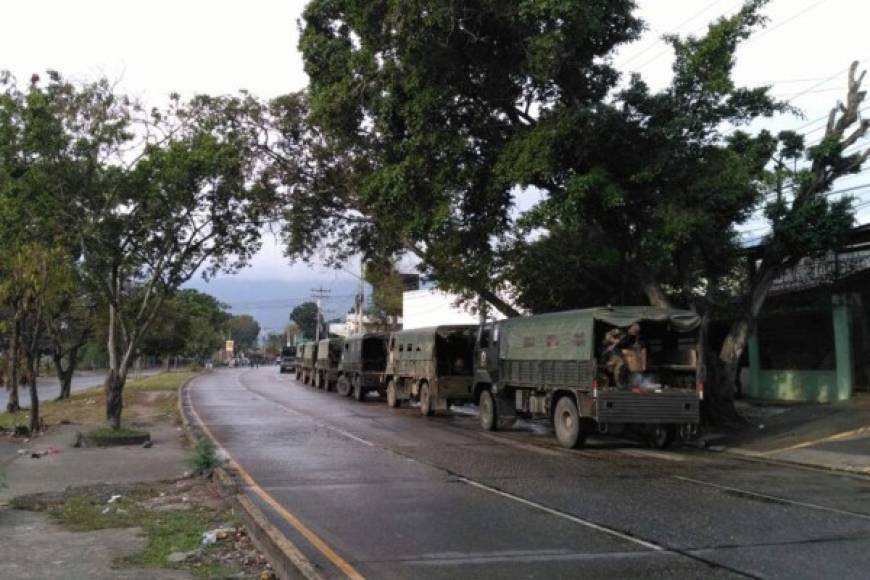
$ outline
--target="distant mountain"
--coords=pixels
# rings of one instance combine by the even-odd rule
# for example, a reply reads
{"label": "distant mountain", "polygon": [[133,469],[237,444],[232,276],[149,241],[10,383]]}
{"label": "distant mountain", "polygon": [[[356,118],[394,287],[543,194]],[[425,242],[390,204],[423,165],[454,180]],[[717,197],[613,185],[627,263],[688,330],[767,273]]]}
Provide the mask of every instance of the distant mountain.
{"label": "distant mountain", "polygon": [[[255,280],[225,277],[212,280],[207,283],[200,279],[193,280],[184,286],[210,294],[229,306],[233,314],[251,314],[259,323],[263,334],[282,331],[288,322],[291,310],[300,303],[311,300],[312,289],[321,287],[331,291],[330,296],[323,300],[324,315],[326,319],[343,318],[353,305],[355,295],[358,290],[358,283],[351,279],[346,280],[326,279],[309,279],[296,281],[282,280]],[[371,291],[368,286],[366,290],[368,295]]]}

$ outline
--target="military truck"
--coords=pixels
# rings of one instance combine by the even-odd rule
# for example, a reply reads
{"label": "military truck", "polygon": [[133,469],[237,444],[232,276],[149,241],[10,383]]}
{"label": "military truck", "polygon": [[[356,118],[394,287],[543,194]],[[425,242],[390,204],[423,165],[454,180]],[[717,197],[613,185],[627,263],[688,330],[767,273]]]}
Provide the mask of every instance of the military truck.
{"label": "military truck", "polygon": [[384,334],[370,333],[348,338],[344,342],[341,360],[338,371],[337,392],[343,396],[352,396],[359,401],[363,400],[367,392],[378,390],[382,395],[384,388],[384,377],[387,364],[388,335]]}
{"label": "military truck", "polygon": [[588,435],[596,430],[603,433],[628,430],[640,433],[656,448],[668,447],[679,431],[686,437],[695,431],[699,420],[699,408],[704,389],[698,378],[698,339],[699,317],[690,311],[649,307],[608,307],[552,313],[481,324],[475,349],[474,401],[479,405],[481,427],[486,430],[496,430],[510,425],[517,415],[549,417],[553,422],[556,437],[562,446],[570,448],[581,446]]}
{"label": "military truck", "polygon": [[282,348],[279,360],[279,373],[292,372],[296,371],[296,346],[286,346]]}
{"label": "military truck", "polygon": [[314,367],[314,379],[313,383],[316,388],[328,391],[335,386],[338,375],[338,370],[343,350],[343,339],[339,338],[321,340],[317,346],[316,357]]}
{"label": "military truck", "polygon": [[304,384],[312,385],[314,380],[315,364],[317,357],[318,342],[305,342],[299,346],[298,352],[301,353],[297,360],[297,380],[301,380]]}
{"label": "military truck", "polygon": [[401,405],[402,401],[419,400],[421,414],[429,416],[436,410],[446,410],[451,403],[469,401],[473,394],[474,378],[473,357],[478,325],[453,325],[401,331],[393,333],[390,337],[387,366],[385,379],[387,383],[386,393],[388,406],[395,408]]}

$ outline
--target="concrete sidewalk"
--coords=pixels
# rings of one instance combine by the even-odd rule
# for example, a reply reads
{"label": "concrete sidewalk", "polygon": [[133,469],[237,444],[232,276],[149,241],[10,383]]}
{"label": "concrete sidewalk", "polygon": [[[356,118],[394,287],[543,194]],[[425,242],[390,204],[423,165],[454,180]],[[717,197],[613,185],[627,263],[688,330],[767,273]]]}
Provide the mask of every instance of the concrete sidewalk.
{"label": "concrete sidewalk", "polygon": [[28,441],[0,436],[0,469],[4,473],[5,485],[0,491],[0,534],[4,539],[0,544],[0,577],[26,580],[61,577],[97,580],[179,580],[193,577],[184,571],[157,569],[115,568],[112,561],[142,551],[146,541],[138,528],[117,528],[84,532],[71,532],[52,522],[48,514],[11,509],[8,504],[13,497],[46,492],[61,492],[67,489],[102,483],[117,485],[119,489],[134,483],[177,479],[186,472],[189,452],[183,445],[182,434],[174,425],[164,422],[146,425],[152,436],[153,447],[74,448],[76,433],[86,426],[56,426],[43,436]]}
{"label": "concrete sidewalk", "polygon": [[850,401],[821,405],[812,404],[790,405],[755,404],[744,402],[737,403],[738,409],[750,423],[746,428],[726,434],[719,433],[706,436],[704,441],[710,451],[725,452],[739,456],[797,464],[825,469],[870,475],[870,394],[856,394]]}

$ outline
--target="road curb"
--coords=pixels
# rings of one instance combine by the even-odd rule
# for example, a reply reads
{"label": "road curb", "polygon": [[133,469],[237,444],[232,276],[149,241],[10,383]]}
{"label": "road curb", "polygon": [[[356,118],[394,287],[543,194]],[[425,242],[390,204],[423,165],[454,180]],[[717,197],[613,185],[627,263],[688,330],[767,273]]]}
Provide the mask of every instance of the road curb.
{"label": "road curb", "polygon": [[[292,541],[270,522],[264,512],[244,493],[241,479],[233,474],[231,465],[216,468],[213,474],[213,478],[223,493],[230,498],[233,506],[244,522],[255,545],[265,554],[277,576],[283,580],[323,580],[323,576],[318,572],[315,566]],[[188,379],[179,387],[178,398],[178,408],[184,429],[191,438],[206,437],[216,446],[221,446],[201,425],[193,423],[184,411],[187,386],[201,374]]]}
{"label": "road curb", "polygon": [[843,474],[865,478],[870,478],[870,473],[859,469],[846,466],[840,467],[815,463],[810,463],[771,457],[763,453],[739,448],[733,448],[711,449],[708,448],[704,450],[712,454],[725,455],[732,458],[755,463],[763,463],[788,467],[796,467]]}

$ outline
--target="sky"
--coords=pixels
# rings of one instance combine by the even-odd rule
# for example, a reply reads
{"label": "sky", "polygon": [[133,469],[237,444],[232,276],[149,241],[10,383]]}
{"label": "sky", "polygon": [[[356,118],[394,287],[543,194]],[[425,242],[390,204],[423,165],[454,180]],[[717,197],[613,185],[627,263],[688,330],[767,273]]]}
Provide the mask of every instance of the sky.
{"label": "sky", "polygon": [[[8,69],[21,79],[51,67],[73,79],[87,80],[103,75],[118,82],[119,89],[150,103],[161,103],[173,90],[187,96],[197,93],[231,93],[243,88],[265,98],[304,88],[307,82],[298,50],[298,23],[305,1],[139,0],[28,0],[6,3],[3,8],[3,30],[0,36],[0,69]],[[865,0],[772,0],[764,12],[771,18],[767,28],[739,49],[735,80],[746,85],[772,84],[773,93],[805,111],[805,119],[786,116],[757,124],[775,130],[796,129],[824,115],[845,93],[847,65],[855,58],[870,66],[870,45],[865,27],[870,20],[870,3]],[[638,0],[639,14],[649,25],[644,37],[620,50],[613,60],[620,70],[640,72],[655,89],[668,83],[672,56],[668,47],[658,40],[663,33],[700,34],[710,20],[733,12],[743,3],[739,0]],[[267,236],[263,248],[251,267],[238,275],[243,280],[355,279],[349,273],[302,265],[289,266],[275,238]],[[847,179],[837,187],[870,185],[868,173]],[[746,224],[747,236],[760,235],[759,222]],[[853,192],[860,200],[870,200],[870,186]],[[870,221],[870,206],[858,213],[860,222]],[[517,202],[520,209],[534,203],[534,194]],[[805,129],[808,133],[821,126],[820,120]],[[809,142],[821,135],[817,132],[808,135]]]}

